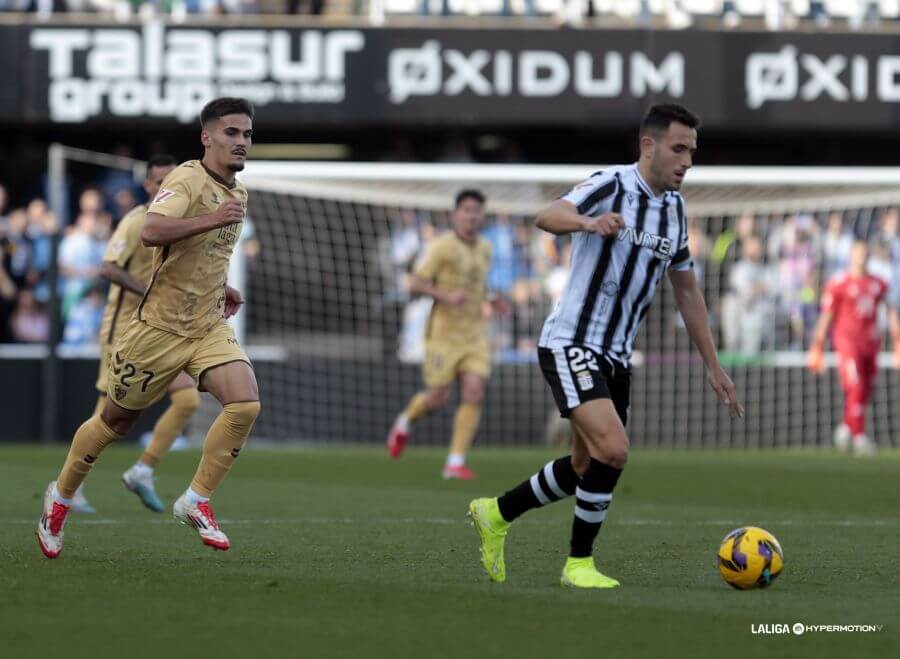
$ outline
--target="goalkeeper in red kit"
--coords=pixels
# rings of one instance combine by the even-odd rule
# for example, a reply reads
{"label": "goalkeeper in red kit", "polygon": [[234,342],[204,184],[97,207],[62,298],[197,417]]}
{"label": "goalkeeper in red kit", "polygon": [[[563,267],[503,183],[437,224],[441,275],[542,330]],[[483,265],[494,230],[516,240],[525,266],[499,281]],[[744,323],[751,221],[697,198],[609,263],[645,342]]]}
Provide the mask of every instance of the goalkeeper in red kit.
{"label": "goalkeeper in red kit", "polygon": [[[885,281],[867,272],[868,245],[858,239],[852,246],[848,270],[838,274],[828,281],[821,302],[821,315],[818,321],[809,355],[809,368],[816,373],[824,372],[823,350],[829,329],[833,323],[832,344],[837,353],[840,380],[844,395],[843,423],[835,430],[834,443],[839,450],[867,456],[875,452],[877,446],[867,436],[865,430],[865,411],[873,392],[877,369],[877,359],[882,337],[877,323],[879,306],[885,302],[888,286]],[[889,309],[890,327],[895,353],[895,364],[900,365],[900,318],[896,309]]]}

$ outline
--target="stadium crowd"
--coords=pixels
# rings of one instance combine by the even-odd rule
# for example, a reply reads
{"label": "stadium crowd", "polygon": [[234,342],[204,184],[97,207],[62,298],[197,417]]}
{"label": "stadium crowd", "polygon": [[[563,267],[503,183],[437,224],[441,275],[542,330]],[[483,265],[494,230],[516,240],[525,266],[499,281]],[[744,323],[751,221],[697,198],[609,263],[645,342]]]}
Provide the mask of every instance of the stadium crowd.
{"label": "stadium crowd", "polygon": [[838,19],[855,29],[876,27],[883,21],[893,21],[900,18],[900,7],[892,0],[367,0],[233,0],[0,0],[0,12],[30,12],[46,18],[55,13],[101,13],[122,21],[137,17],[169,16],[176,21],[187,20],[190,16],[249,15],[256,14],[365,15],[378,25],[391,15],[471,16],[488,15],[529,18],[546,17],[564,24],[577,24],[585,21],[622,22],[682,29],[704,21],[732,29],[748,21],[762,22],[769,30],[791,29],[804,22],[826,27]]}
{"label": "stadium crowd", "polygon": [[[894,207],[860,217],[856,212],[832,213],[817,217],[811,215],[765,216],[743,215],[736,218],[690,219],[688,226],[689,245],[695,264],[695,270],[710,306],[713,324],[719,331],[719,345],[726,351],[751,355],[767,350],[807,350],[818,315],[821,292],[829,278],[847,267],[853,238],[862,237],[870,243],[869,271],[892,284],[894,297],[900,297],[900,215]],[[536,229],[527,217],[490,216],[483,234],[492,244],[494,258],[489,277],[489,288],[508,297],[514,310],[510,319],[495,318],[493,342],[505,361],[531,358],[546,314],[560,295],[567,275],[570,243]],[[404,294],[408,274],[425,244],[442,229],[444,219],[428,214],[415,215],[410,211],[399,217],[382,252],[382,270],[391,282],[386,286],[388,301],[404,300],[399,348],[401,358],[413,361],[421,356],[421,338],[431,303]],[[678,326],[680,320],[674,310],[666,321]]]}
{"label": "stadium crowd", "polygon": [[[891,283],[895,297],[900,297],[900,213],[895,207],[870,211],[806,215],[690,218],[688,229],[691,253],[724,351],[752,354],[767,350],[801,350],[808,349],[825,281],[846,267],[854,237],[863,237],[871,244],[869,271]],[[61,223],[40,196],[10,208],[7,191],[0,183],[0,343],[42,343],[48,341],[51,324],[48,312],[53,236],[59,232],[58,261],[58,287],[62,317],[62,342],[69,344],[94,343],[100,324],[107,285],[99,276],[107,241],[118,219],[144,198],[127,173],[109,173],[77,191],[70,202],[71,218]],[[528,217],[489,214],[483,234],[492,244],[493,262],[488,281],[490,289],[507,297],[514,310],[509,318],[495,318],[492,327],[494,345],[505,362],[531,358],[543,319],[561,293],[567,274],[570,249],[568,241],[537,230]],[[373,256],[382,275],[382,305],[395,328],[386,330],[401,359],[417,362],[423,351],[422,338],[430,307],[429,299],[409,297],[408,276],[425,245],[448,226],[445,214],[404,209],[396,211]],[[666,322],[679,323],[674,311]]]}

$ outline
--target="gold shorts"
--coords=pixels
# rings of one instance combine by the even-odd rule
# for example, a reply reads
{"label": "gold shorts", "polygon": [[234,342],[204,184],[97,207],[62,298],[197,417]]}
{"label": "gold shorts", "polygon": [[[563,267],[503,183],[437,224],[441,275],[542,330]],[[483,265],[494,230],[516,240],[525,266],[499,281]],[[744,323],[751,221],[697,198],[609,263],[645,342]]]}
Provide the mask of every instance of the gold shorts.
{"label": "gold shorts", "polygon": [[108,372],[110,359],[112,351],[112,345],[100,343],[100,357],[98,377],[95,386],[100,395],[106,395],[108,387]]}
{"label": "gold shorts", "polygon": [[223,320],[213,327],[206,336],[198,339],[184,337],[151,326],[142,320],[132,319],[119,338],[111,354],[109,362],[107,395],[119,406],[131,410],[139,410],[147,408],[164,396],[171,383],[183,369],[199,383],[203,373],[211,368],[236,361],[242,361],[252,365],[236,338],[232,327]]}
{"label": "gold shorts", "polygon": [[425,358],[422,369],[424,383],[429,388],[445,387],[453,382],[457,376],[463,373],[468,373],[488,378],[490,374],[491,367],[489,346],[486,341],[469,344],[453,344],[444,342],[435,341],[426,343]]}

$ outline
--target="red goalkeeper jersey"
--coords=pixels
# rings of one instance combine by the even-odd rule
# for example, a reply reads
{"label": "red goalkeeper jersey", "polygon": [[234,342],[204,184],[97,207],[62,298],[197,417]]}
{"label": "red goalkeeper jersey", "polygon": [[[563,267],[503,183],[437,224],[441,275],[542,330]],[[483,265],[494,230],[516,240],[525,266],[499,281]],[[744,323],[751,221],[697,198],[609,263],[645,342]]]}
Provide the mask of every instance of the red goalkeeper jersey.
{"label": "red goalkeeper jersey", "polygon": [[836,349],[842,352],[870,353],[878,351],[881,341],[881,337],[877,325],[877,311],[888,290],[888,284],[879,278],[868,274],[861,277],[855,277],[848,273],[842,273],[828,280],[821,302],[822,311],[833,313],[832,341]]}

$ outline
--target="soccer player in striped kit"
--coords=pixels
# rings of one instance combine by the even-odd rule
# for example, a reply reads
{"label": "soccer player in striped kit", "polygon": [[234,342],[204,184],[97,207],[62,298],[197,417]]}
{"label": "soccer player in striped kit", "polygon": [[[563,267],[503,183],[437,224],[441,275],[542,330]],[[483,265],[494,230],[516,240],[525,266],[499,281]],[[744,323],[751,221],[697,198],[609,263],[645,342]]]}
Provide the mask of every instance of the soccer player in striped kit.
{"label": "soccer player in striped kit", "polygon": [[597,172],[537,214],[537,227],[556,235],[573,234],[572,268],[563,296],[545,322],[538,349],[539,363],[562,416],[570,420],[573,433],[572,453],[543,466],[538,472],[498,498],[483,498],[472,500],[468,510],[480,538],[482,563],[492,581],[505,581],[504,542],[509,525],[526,511],[576,495],[569,556],[562,571],[561,585],[582,588],[614,588],[619,582],[597,571],[592,557],[593,545],[627,459],[629,443],[626,432],[630,387],[630,359],[635,336],[663,275],[667,273],[688,332],[705,361],[709,384],[734,417],[744,415],[732,382],[719,364],[708,324],[706,305],[696,282],[688,246],[684,199],[678,191],[696,152],[698,118],[682,106],[669,104],[650,107],[640,126],[640,158],[637,163]]}

